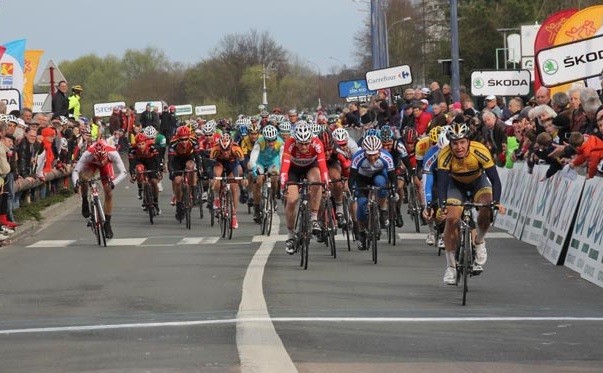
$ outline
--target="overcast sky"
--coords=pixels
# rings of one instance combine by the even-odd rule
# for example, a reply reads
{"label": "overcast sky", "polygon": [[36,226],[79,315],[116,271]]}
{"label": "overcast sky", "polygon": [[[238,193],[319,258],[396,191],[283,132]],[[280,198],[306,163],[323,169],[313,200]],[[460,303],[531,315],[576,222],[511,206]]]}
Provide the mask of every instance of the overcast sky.
{"label": "overcast sky", "polygon": [[[354,65],[354,35],[361,29],[368,14],[370,0],[163,0],[0,0],[0,44],[17,39],[27,38],[26,49],[45,49],[40,70],[50,58],[57,64],[63,60],[72,60],[86,54],[93,53],[102,57],[111,54],[121,57],[126,49],[143,49],[147,47],[155,47],[165,52],[171,62],[195,63],[208,57],[210,52],[217,47],[223,36],[233,33],[247,33],[251,28],[260,32],[267,31],[275,41],[287,50],[304,57],[318,65],[324,74],[332,70]],[[311,63],[307,63],[310,68],[317,67]]]}

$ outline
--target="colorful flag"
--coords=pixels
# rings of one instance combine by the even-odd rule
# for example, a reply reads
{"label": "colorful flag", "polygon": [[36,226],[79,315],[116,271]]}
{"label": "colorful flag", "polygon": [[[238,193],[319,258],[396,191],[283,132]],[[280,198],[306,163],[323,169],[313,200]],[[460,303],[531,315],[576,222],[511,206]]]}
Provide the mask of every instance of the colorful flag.
{"label": "colorful flag", "polygon": [[34,81],[37,71],[39,63],[41,56],[44,52],[43,50],[25,50],[24,65],[24,82],[22,98],[23,98],[23,107],[32,108],[33,106],[33,95]]}
{"label": "colorful flag", "polygon": [[26,40],[23,39],[4,44],[5,52],[0,59],[0,88],[13,88],[18,90],[22,95],[23,89],[24,75],[23,70],[24,62],[25,46]]}

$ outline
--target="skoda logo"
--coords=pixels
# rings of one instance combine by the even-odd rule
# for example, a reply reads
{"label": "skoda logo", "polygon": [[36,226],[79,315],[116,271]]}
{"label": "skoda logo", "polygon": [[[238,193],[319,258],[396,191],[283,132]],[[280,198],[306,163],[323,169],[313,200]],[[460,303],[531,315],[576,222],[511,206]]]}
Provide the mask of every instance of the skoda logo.
{"label": "skoda logo", "polygon": [[543,71],[548,75],[554,75],[558,70],[558,64],[555,60],[551,59],[549,59],[544,62],[543,67]]}
{"label": "skoda logo", "polygon": [[484,87],[484,82],[482,78],[478,78],[473,81],[473,86],[478,89],[480,89]]}

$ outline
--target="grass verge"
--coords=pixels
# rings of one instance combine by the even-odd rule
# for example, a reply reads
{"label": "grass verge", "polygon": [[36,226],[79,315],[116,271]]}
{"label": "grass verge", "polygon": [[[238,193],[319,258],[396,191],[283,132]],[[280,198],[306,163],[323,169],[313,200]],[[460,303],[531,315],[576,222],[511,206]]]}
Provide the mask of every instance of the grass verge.
{"label": "grass verge", "polygon": [[16,222],[23,222],[29,220],[35,219],[37,221],[42,221],[42,216],[41,214],[43,210],[52,205],[62,202],[73,195],[73,191],[66,189],[62,189],[56,194],[48,196],[45,198],[34,202],[29,204],[21,204],[19,208],[13,211],[14,219],[15,217]]}

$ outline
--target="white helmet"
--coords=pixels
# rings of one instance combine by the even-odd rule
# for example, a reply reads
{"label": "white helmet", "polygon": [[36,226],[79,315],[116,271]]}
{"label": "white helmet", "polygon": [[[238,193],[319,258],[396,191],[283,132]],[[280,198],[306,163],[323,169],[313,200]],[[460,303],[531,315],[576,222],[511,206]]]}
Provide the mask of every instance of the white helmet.
{"label": "white helmet", "polygon": [[445,130],[444,129],[438,136],[437,145],[439,149],[443,149],[445,147],[449,144],[449,140],[447,135],[447,131]]}
{"label": "white helmet", "polygon": [[63,137],[62,137],[60,141],[61,141],[61,149],[68,149],[68,142],[67,138]]}
{"label": "white helmet", "polygon": [[314,136],[308,123],[304,121],[300,123],[298,122],[295,127],[294,133],[295,139],[298,142],[309,142],[312,138]]}
{"label": "white helmet", "polygon": [[69,122],[68,118],[64,116],[60,116],[59,118],[60,120],[60,124],[63,125],[67,125]]}
{"label": "white helmet", "polygon": [[322,130],[322,126],[319,124],[315,123],[311,123],[310,126],[311,131],[316,137]]}
{"label": "white helmet", "polygon": [[276,128],[272,125],[268,125],[266,126],[265,126],[262,132],[263,135],[265,139],[269,141],[273,141],[277,139],[278,133]]}
{"label": "white helmet", "polygon": [[349,138],[349,134],[347,130],[343,128],[340,127],[335,129],[332,133],[333,140],[338,144],[347,144]]}
{"label": "white helmet", "polygon": [[285,121],[279,124],[279,131],[282,133],[290,133],[291,129],[291,123],[287,121]]}
{"label": "white helmet", "polygon": [[365,137],[362,143],[362,148],[365,150],[366,154],[371,155],[379,153],[381,148],[382,148],[382,144],[381,141],[378,136],[371,135],[366,137]]}
{"label": "white helmet", "polygon": [[152,126],[148,126],[143,129],[143,131],[144,135],[148,138],[151,139],[155,139],[157,134],[157,130]]}
{"label": "white helmet", "polygon": [[216,124],[215,120],[209,120],[204,124],[202,129],[204,134],[207,136],[210,136],[214,134],[216,129]]}

